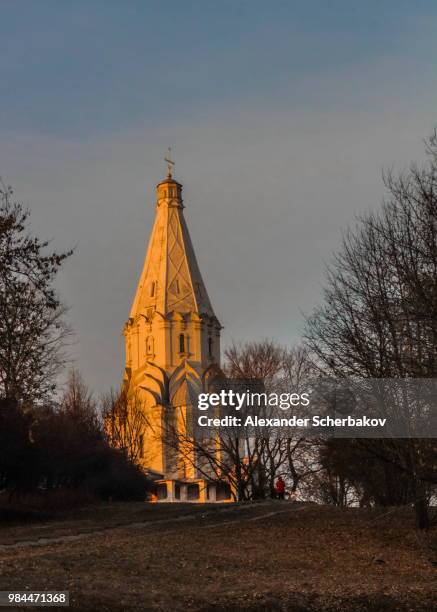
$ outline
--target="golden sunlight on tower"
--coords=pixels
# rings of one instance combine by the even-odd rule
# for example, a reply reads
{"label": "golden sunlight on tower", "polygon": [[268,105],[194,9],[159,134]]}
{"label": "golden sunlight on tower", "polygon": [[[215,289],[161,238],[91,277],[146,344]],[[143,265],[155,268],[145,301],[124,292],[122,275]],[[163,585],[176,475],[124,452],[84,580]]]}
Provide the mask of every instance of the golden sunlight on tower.
{"label": "golden sunlight on tower", "polygon": [[[188,432],[192,432],[194,420],[193,397],[207,385],[208,381],[220,372],[220,324],[214,312],[199,269],[183,212],[182,185],[173,179],[170,164],[168,177],[157,185],[156,215],[142,271],[128,320],[124,328],[126,347],[126,364],[124,386],[131,398],[139,399],[149,425],[143,438],[144,450],[141,454],[143,466],[157,479],[159,499],[168,500],[214,501],[219,497],[223,498],[223,488],[205,478],[205,472],[200,473],[194,459],[194,450],[190,451]],[[186,443],[169,444],[164,433],[170,421],[179,431],[187,431]]]}

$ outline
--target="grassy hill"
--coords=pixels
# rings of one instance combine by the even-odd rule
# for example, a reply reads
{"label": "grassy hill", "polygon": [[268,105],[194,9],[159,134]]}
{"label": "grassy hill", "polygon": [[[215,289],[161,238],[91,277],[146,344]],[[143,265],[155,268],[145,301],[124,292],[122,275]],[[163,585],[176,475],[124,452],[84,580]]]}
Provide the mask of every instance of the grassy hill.
{"label": "grassy hill", "polygon": [[0,530],[0,590],[70,590],[70,607],[79,610],[297,610],[431,610],[437,594],[436,533],[419,537],[414,528],[413,517],[409,509],[347,509],[283,502],[267,502],[250,505],[207,506],[129,504],[106,504],[75,511],[53,520],[22,524],[4,524]]}

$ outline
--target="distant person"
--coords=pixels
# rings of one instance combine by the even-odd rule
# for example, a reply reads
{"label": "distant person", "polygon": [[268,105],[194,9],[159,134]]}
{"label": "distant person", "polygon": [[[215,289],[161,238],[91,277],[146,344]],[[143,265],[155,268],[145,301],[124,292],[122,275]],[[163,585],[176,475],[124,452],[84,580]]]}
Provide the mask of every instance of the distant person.
{"label": "distant person", "polygon": [[276,483],[276,495],[277,499],[285,500],[285,483],[282,477],[280,475]]}

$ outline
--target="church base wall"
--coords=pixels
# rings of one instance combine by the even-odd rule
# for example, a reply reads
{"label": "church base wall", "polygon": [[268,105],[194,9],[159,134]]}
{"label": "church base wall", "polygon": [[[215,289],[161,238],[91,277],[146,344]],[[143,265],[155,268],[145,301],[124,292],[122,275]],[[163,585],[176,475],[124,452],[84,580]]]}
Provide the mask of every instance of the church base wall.
{"label": "church base wall", "polygon": [[152,500],[158,503],[228,503],[233,501],[229,486],[225,483],[220,483],[212,482],[202,479],[195,479],[187,481],[169,479],[155,480],[155,492]]}

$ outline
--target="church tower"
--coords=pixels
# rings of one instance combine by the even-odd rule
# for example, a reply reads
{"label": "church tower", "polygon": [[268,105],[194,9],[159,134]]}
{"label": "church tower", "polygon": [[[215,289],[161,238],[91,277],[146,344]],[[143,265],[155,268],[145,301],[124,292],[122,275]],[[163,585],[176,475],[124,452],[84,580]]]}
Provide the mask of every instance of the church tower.
{"label": "church tower", "polygon": [[156,214],[142,271],[128,320],[124,328],[126,351],[126,364],[124,384],[129,396],[139,398],[149,426],[140,443],[145,446],[140,455],[143,466],[157,479],[158,499],[167,500],[215,501],[217,487],[198,472],[194,458],[190,461],[185,460],[174,446],[166,444],[163,432],[168,421],[177,422],[183,417],[185,427],[192,431],[192,421],[197,415],[197,407],[193,407],[193,389],[203,390],[208,379],[220,372],[220,336],[221,326],[215,314],[199,269],[183,212],[182,185],[173,178],[171,167],[173,161],[169,160],[168,177],[157,185],[156,198]]}

